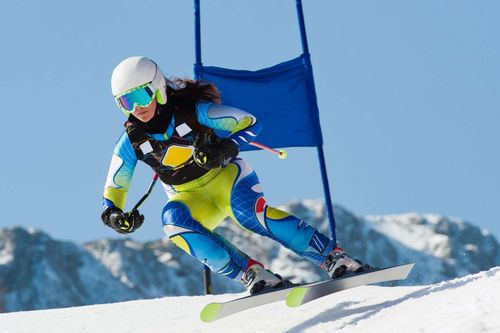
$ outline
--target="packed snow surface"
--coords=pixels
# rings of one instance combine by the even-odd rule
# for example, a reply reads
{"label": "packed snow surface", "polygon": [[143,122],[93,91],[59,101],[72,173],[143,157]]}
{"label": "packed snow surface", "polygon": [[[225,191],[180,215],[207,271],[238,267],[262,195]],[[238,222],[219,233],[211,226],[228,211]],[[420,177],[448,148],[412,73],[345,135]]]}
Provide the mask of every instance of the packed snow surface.
{"label": "packed snow surface", "polygon": [[361,332],[365,333],[374,332],[432,332],[449,333],[472,332],[500,332],[500,267],[495,267],[488,271],[428,286],[402,287],[365,286],[337,293],[293,309],[280,302],[263,306],[234,315],[209,324],[199,321],[199,312],[208,302],[229,300],[240,295],[230,294],[213,296],[177,297],[169,297],[151,300],[134,301],[111,304],[0,314],[0,332],[39,332],[104,332],[108,333],[121,332],[271,332]]}

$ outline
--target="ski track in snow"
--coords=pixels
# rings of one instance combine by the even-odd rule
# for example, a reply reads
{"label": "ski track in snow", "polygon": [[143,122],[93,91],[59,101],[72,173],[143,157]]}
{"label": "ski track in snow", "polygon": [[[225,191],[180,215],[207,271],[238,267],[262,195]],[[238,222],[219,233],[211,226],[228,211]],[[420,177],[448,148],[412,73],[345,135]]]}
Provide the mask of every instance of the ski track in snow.
{"label": "ski track in snow", "polygon": [[488,271],[428,286],[396,287],[364,286],[334,294],[294,309],[289,308],[283,303],[270,304],[234,315],[209,324],[199,321],[199,312],[206,303],[231,299],[239,295],[196,296],[192,297],[174,297],[60,309],[0,314],[0,332],[16,333],[81,332],[104,332],[108,333],[129,332],[239,332],[284,332],[288,333],[339,332],[351,333],[355,332],[372,333],[389,332],[420,333],[424,332],[441,333],[500,332],[500,267],[496,267]]}

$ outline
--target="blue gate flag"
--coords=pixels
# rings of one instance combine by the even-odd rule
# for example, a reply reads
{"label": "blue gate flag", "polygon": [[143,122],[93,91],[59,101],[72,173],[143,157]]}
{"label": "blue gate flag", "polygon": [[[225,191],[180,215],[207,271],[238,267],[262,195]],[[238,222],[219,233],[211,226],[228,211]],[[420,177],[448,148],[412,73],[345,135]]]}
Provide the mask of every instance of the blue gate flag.
{"label": "blue gate flag", "polygon": [[[195,65],[196,78],[214,83],[221,93],[222,103],[231,106],[247,111],[257,117],[258,121],[262,121],[263,129],[259,135],[257,141],[272,147],[316,147],[321,146],[323,142],[311,65],[308,53],[299,57],[276,65],[271,67],[255,71],[229,69],[217,67]],[[253,150],[258,148],[248,145],[241,150]]]}

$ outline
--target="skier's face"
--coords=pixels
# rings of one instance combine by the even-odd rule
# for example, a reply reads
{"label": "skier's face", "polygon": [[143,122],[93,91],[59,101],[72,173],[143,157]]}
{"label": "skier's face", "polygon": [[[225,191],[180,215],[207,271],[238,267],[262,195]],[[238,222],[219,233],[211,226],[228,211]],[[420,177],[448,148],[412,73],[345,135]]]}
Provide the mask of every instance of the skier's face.
{"label": "skier's face", "polygon": [[152,103],[149,106],[145,107],[137,107],[133,114],[134,117],[145,123],[148,122],[154,117],[157,104],[156,98],[154,98]]}

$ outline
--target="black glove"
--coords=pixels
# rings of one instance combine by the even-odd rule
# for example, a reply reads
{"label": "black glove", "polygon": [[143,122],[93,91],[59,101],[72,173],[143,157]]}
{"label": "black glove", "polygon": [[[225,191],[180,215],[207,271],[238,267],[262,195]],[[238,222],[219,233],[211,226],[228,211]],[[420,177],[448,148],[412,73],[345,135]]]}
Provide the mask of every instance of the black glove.
{"label": "black glove", "polygon": [[122,234],[132,233],[142,225],[144,221],[144,217],[137,209],[133,209],[130,213],[125,213],[120,209],[116,207],[109,207],[102,213],[101,217],[104,223],[109,227]]}
{"label": "black glove", "polygon": [[224,138],[216,143],[204,145],[196,148],[194,155],[194,160],[199,166],[208,170],[219,167],[221,167],[224,161],[230,158],[236,157],[239,152],[239,146],[233,141],[230,139]]}

